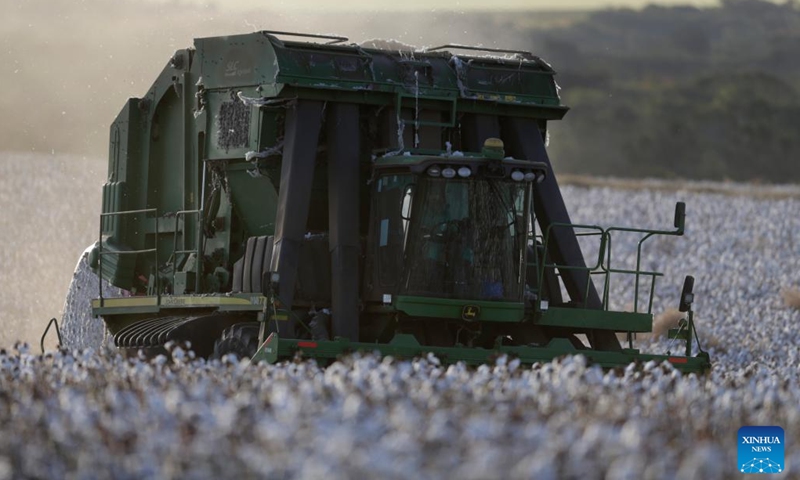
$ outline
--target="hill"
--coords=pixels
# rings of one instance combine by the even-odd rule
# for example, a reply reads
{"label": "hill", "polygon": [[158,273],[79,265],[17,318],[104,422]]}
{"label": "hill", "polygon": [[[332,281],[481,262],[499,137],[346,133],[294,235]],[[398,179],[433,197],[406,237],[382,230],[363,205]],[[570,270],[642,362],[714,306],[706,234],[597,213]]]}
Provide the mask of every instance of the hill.
{"label": "hill", "polygon": [[800,181],[800,145],[795,126],[800,122],[800,64],[795,60],[800,47],[800,11],[795,1],[780,5],[758,0],[725,0],[718,8],[650,7],[640,10],[609,10],[597,12],[562,28],[530,32],[530,42],[544,56],[554,61],[564,91],[562,100],[573,108],[563,122],[553,125],[552,150],[561,170],[572,173],[779,182]]}
{"label": "hill", "polygon": [[79,3],[33,0],[9,5],[0,24],[0,72],[1,150],[73,153],[98,159],[100,170],[107,151],[108,126],[128,97],[142,95],[175,50],[191,45],[194,37],[270,29],[348,33],[354,41],[389,37],[417,46],[456,43],[528,49],[552,62],[556,68],[564,102],[573,108],[564,120],[551,125],[551,155],[559,172],[576,174],[778,182],[800,182],[800,140],[793,127],[800,122],[800,63],[794,60],[800,48],[800,9],[795,1],[779,4],[758,0],[726,0],[714,8],[648,7],[640,10],[614,9],[592,12],[416,12],[288,13],[272,7],[245,13],[178,3],[105,2],[100,0],[86,0]]}

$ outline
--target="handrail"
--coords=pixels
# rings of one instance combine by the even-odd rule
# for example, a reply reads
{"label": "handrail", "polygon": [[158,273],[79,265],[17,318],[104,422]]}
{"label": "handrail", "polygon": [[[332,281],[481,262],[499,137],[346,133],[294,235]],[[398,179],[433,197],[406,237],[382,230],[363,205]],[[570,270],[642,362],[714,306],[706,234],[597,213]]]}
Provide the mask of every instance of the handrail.
{"label": "handrail", "polygon": [[[641,274],[645,274],[647,272],[640,272],[642,247],[645,241],[656,235],[675,236],[683,235],[683,228],[678,228],[675,230],[660,230],[620,227],[610,227],[606,230],[610,238],[611,232],[643,233],[645,235],[638,240],[637,247],[637,254],[635,274],[635,279],[634,312],[638,312],[639,286],[639,279]],[[664,274],[654,275],[651,284],[651,292],[648,307],[648,313],[652,313],[653,298],[656,278]],[[607,269],[610,268],[610,251],[609,253]]]}
{"label": "handrail", "polygon": [[532,56],[531,52],[522,50],[500,49],[466,45],[456,44],[447,44],[425,49],[424,52],[431,52],[447,48],[464,50],[479,51],[495,53],[508,53],[525,55]]}
{"label": "handrail", "polygon": [[[575,236],[600,236],[600,244],[597,263],[591,266],[561,265],[555,262],[551,264],[543,261],[538,266],[539,285],[543,285],[545,268],[555,268],[559,270],[579,270],[587,272],[587,285],[584,302],[588,300],[589,287],[592,275],[605,275],[602,300],[603,309],[607,310],[609,306],[609,296],[612,273],[631,275],[635,277],[634,298],[634,312],[638,313],[640,277],[646,276],[651,278],[647,313],[651,315],[654,298],[656,278],[664,276],[662,272],[641,270],[641,263],[642,248],[645,241],[654,236],[659,235],[677,236],[683,234],[683,228],[678,228],[674,230],[659,230],[621,227],[610,227],[605,229],[596,225],[554,223],[549,225],[542,236],[533,236],[534,241],[542,238],[545,252],[548,252],[552,228],[566,228],[595,230],[591,232],[576,232]],[[637,244],[636,269],[611,268],[612,232],[643,233]]]}
{"label": "handrail", "polygon": [[344,42],[350,39],[347,37],[334,35],[318,34],[308,34],[297,32],[292,32],[269,30],[263,30],[259,33],[265,34],[276,35],[293,36],[298,37],[311,38],[328,39],[333,41],[327,42],[325,44],[334,44]]}
{"label": "handrail", "polygon": [[[101,219],[100,223],[98,247],[98,262],[99,280],[98,284],[99,294],[99,306],[104,307],[103,286],[103,276],[102,259],[104,254],[113,254],[124,255],[146,253],[154,253],[155,257],[155,263],[158,264],[158,242],[159,222],[156,207],[149,209],[144,209],[114,212],[102,212],[100,215]],[[147,215],[151,213],[155,213],[155,231],[154,240],[155,248],[149,249],[103,252],[103,219],[107,217],[137,214],[143,214]],[[156,271],[155,278],[156,287],[157,305],[160,305],[160,299],[161,295],[158,271]]]}
{"label": "handrail", "polygon": [[600,235],[601,239],[600,249],[597,261],[595,265],[591,267],[585,266],[578,266],[551,264],[547,264],[544,260],[540,268],[538,285],[543,285],[545,268],[558,268],[559,270],[579,270],[588,272],[584,298],[584,303],[588,302],[589,287],[591,283],[591,272],[597,270],[601,267],[605,249],[605,232],[603,228],[596,225],[570,224],[564,223],[553,223],[547,226],[544,237],[544,251],[548,252],[551,231],[555,228],[580,228],[590,230],[597,230],[597,232],[586,232],[575,234],[578,236],[589,236]]}
{"label": "handrail", "polygon": [[[197,241],[196,248],[189,250],[178,250],[178,231],[177,227],[180,217],[189,214],[197,214],[198,230],[202,229],[202,209],[195,210],[183,210],[175,213],[176,223],[176,227],[174,232],[173,245],[173,254],[174,258],[173,265],[172,283],[174,292],[175,276],[177,272],[177,258],[178,254],[191,253],[196,253],[195,268],[195,293],[199,293],[200,289],[200,264],[201,266],[200,252],[201,248],[199,234]],[[185,227],[184,229],[184,239],[185,237]]]}

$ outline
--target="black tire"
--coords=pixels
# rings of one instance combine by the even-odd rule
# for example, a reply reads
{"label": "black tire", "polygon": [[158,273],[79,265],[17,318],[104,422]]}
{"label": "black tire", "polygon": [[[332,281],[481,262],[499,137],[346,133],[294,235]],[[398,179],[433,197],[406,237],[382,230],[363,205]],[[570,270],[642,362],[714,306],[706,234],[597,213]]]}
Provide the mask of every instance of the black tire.
{"label": "black tire", "polygon": [[214,349],[211,359],[221,359],[224,355],[233,354],[239,359],[252,358],[258,348],[258,339],[260,324],[257,322],[248,322],[235,324],[224,330],[220,338],[215,342]]}

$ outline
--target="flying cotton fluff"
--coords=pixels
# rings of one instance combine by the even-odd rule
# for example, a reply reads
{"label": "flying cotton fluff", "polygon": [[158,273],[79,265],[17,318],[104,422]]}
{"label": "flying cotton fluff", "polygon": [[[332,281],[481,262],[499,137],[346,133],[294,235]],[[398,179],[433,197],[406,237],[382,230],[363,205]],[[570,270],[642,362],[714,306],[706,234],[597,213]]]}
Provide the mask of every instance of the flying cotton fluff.
{"label": "flying cotton fluff", "polygon": [[[91,268],[88,261],[89,254],[94,246],[92,245],[84,251],[77,262],[65,301],[61,323],[62,342],[64,347],[76,349],[99,349],[105,342],[106,330],[102,319],[92,316],[91,301],[99,297],[101,281]],[[103,279],[102,284],[103,297],[113,298],[127,295],[127,292],[113,286]]]}

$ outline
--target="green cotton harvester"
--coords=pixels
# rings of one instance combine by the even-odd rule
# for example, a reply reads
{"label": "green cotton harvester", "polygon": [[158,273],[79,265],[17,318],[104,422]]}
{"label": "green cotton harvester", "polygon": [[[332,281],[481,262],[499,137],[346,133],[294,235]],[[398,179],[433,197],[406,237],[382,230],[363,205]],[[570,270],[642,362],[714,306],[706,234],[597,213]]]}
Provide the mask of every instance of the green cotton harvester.
{"label": "green cotton harvester", "polygon": [[[682,371],[703,372],[710,366],[707,353],[691,354],[696,334],[691,312],[692,278],[688,277],[679,305],[688,315],[670,335],[686,343],[680,354],[650,355],[633,348],[631,337],[652,330],[652,299],[639,301],[639,284],[653,284],[660,273],[611,268],[611,235],[616,231],[641,232],[642,241],[655,235],[683,235],[685,206],[677,204],[674,227],[663,231],[572,225],[545,148],[547,121],[561,119],[569,109],[560,103],[552,67],[528,52],[448,45],[421,51],[374,48],[350,44],[342,37],[266,31],[241,35],[197,39],[193,48],[177,51],[144,97],[130,99],[110,128],[109,177],[104,187],[99,239],[88,259],[99,276],[131,295],[110,299],[101,288],[92,304],[93,314],[102,318],[117,347],[126,351],[165,352],[168,342],[189,342],[198,356],[220,357],[228,353],[273,362],[299,355],[326,363],[342,354],[361,350],[404,358],[432,353],[445,362],[486,363],[502,353],[528,364],[579,353],[607,368],[639,361],[669,361]],[[608,297],[612,275],[636,277],[636,305],[633,312],[610,311]],[[598,241],[597,256],[586,262],[578,241],[579,231]]]}

